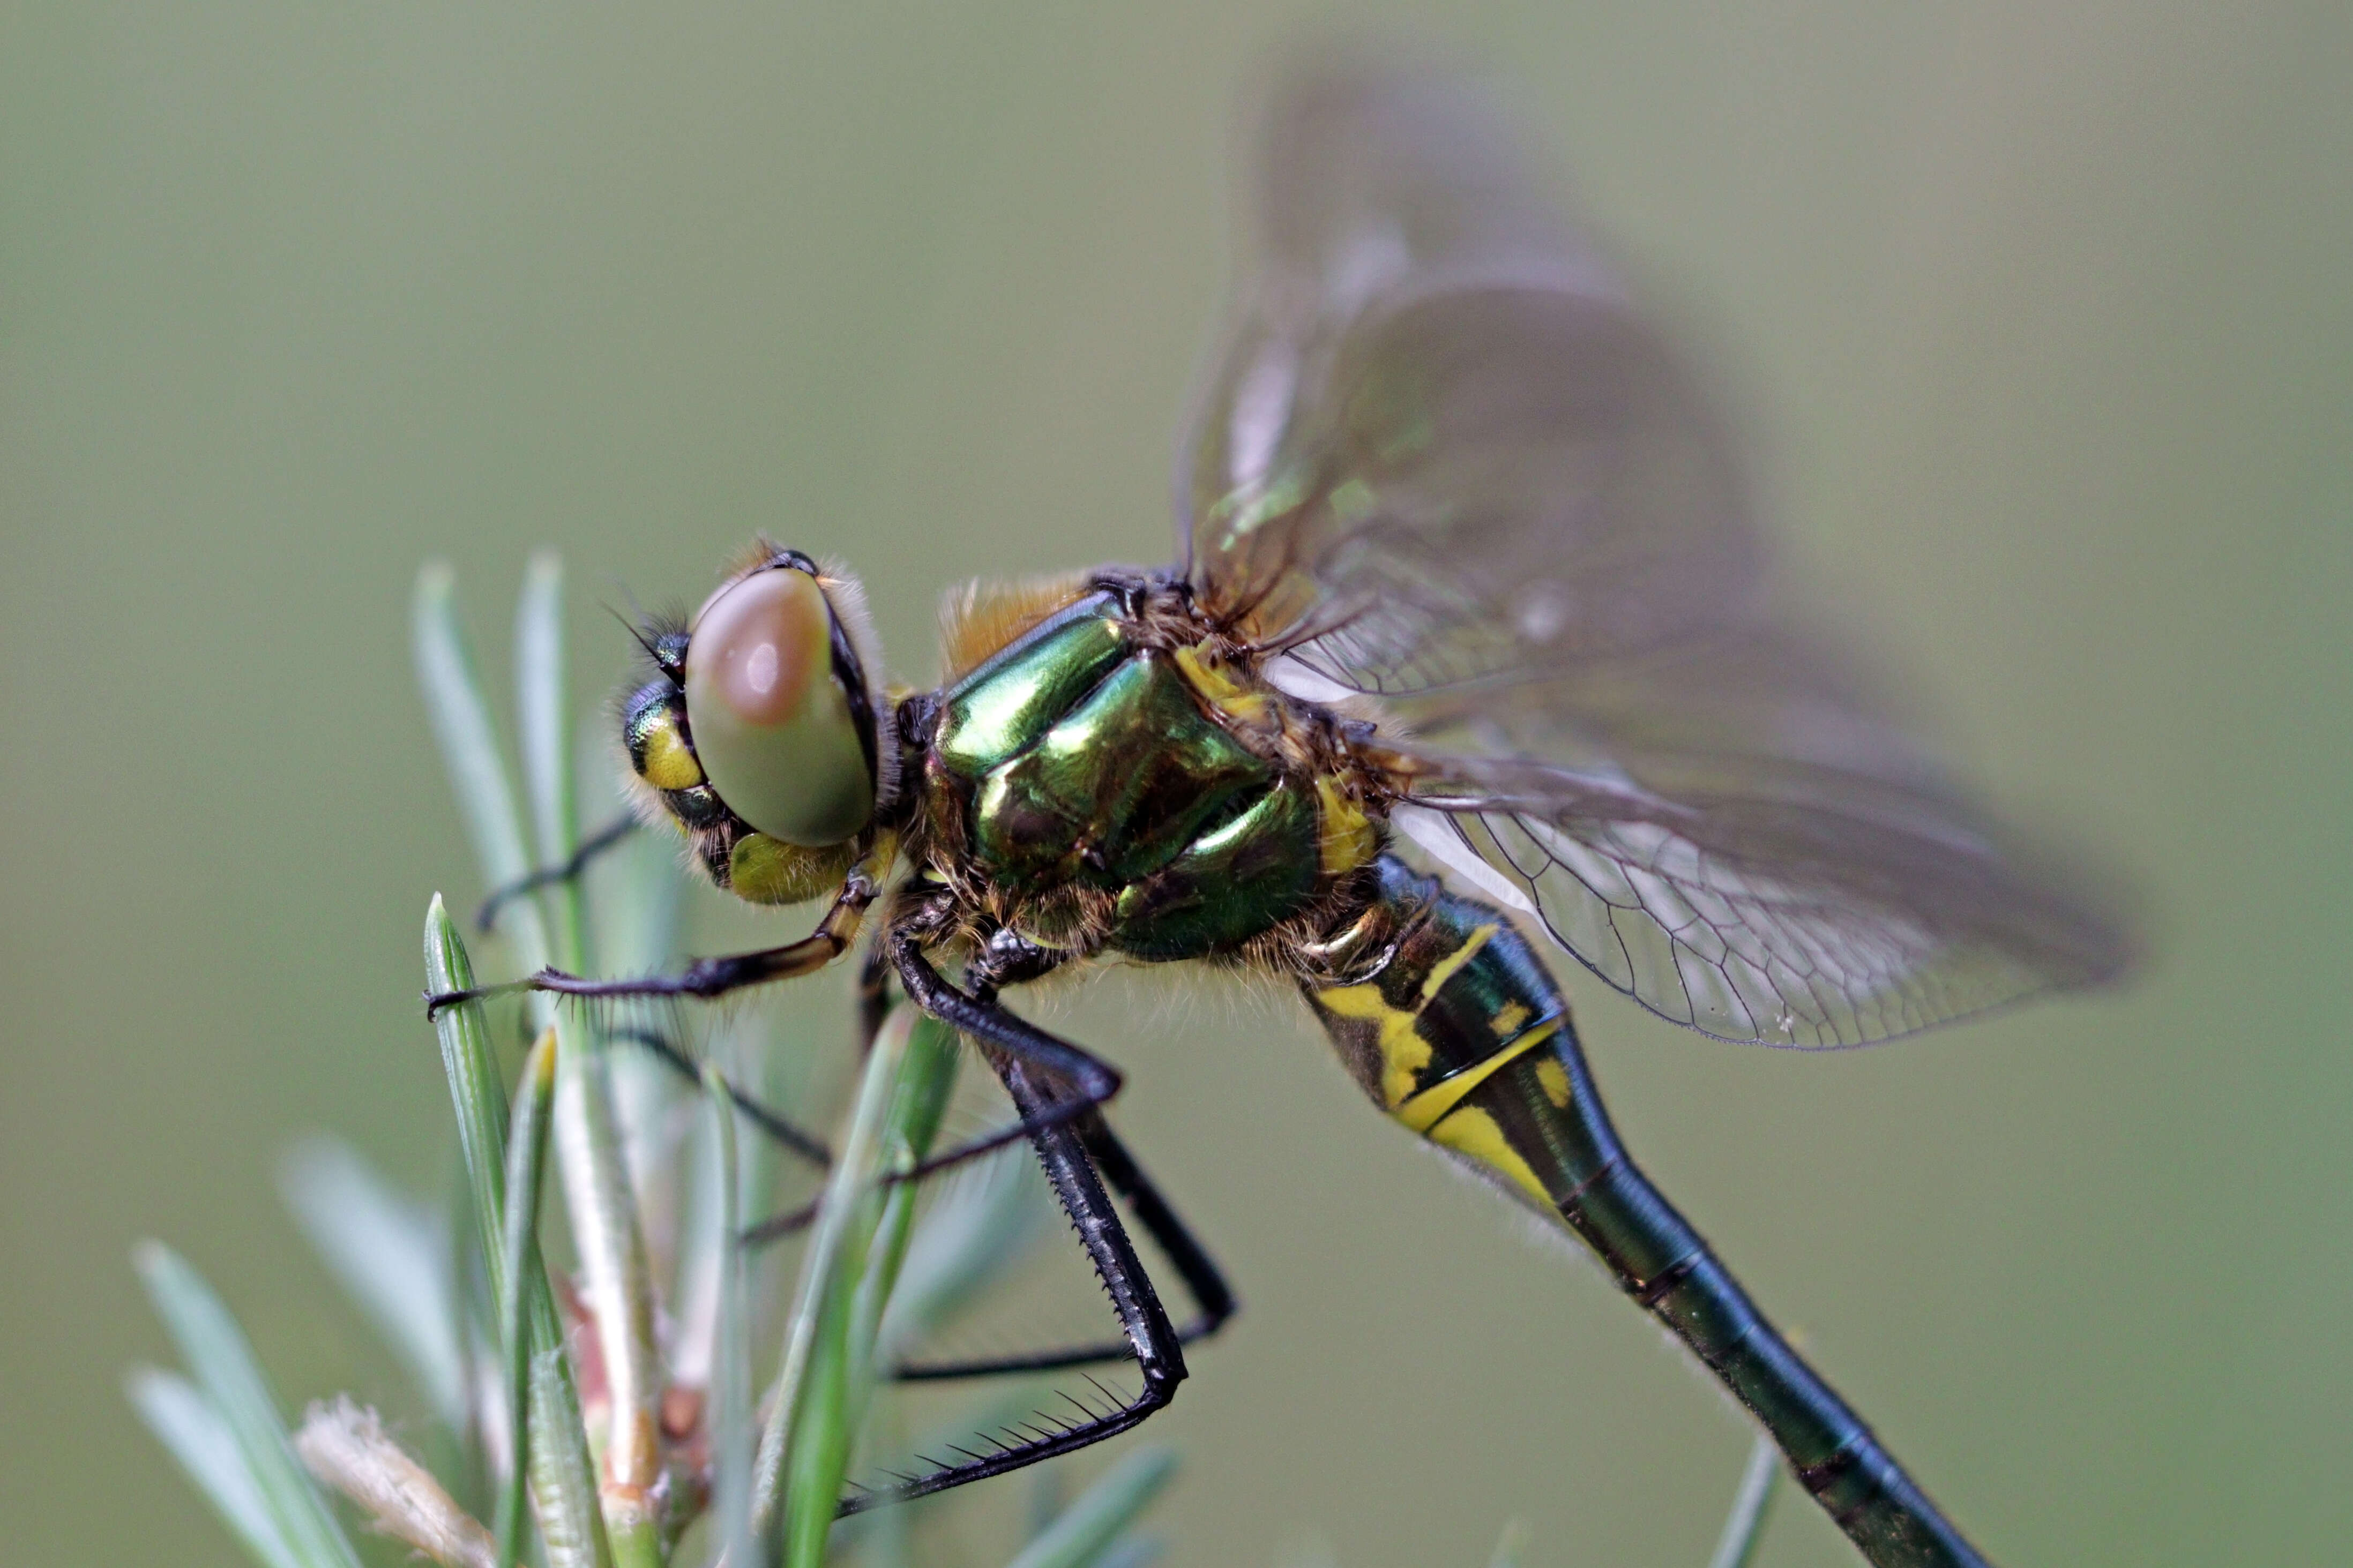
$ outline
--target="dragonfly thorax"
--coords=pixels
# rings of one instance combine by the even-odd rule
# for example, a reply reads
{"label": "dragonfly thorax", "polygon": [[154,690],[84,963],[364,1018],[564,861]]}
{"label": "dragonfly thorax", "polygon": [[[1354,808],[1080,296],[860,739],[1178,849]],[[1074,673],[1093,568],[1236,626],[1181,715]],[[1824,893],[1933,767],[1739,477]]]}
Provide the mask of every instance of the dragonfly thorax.
{"label": "dragonfly thorax", "polygon": [[1082,952],[1108,948],[1153,961],[1228,953],[1315,910],[1378,848],[1364,777],[1327,718],[1262,683],[1169,595],[1100,586],[1080,590],[938,694],[936,725],[922,754],[926,866],[1006,926],[1041,944]]}

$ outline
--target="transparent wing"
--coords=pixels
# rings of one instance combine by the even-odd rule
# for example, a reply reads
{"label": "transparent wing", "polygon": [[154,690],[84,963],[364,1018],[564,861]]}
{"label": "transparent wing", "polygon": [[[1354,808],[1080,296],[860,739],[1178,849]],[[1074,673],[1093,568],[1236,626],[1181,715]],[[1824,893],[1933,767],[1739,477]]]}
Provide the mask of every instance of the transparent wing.
{"label": "transparent wing", "polygon": [[1601,978],[1663,1016],[1720,1038],[1809,1047],[1864,1045],[2052,989],[2105,982],[2124,968],[2126,943],[2083,873],[1988,821],[1958,798],[1826,651],[1767,628],[1579,668],[1469,700],[1412,700],[1409,736],[1390,739],[1416,775],[1412,801],[1394,815],[1408,838],[1542,925]]}
{"label": "transparent wing", "polygon": [[1634,310],[1595,253],[1520,174],[1507,134],[1451,82],[1355,61],[1292,82],[1271,113],[1259,198],[1261,253],[1233,340],[1191,434],[1183,467],[1187,574],[1207,612],[1277,658],[1276,678],[1306,697],[1377,699],[1382,733],[1415,782],[1396,822],[1431,854],[1531,915],[1598,974],[1663,1016],[1720,1037],[1811,1046],[1862,1044],[2118,969],[2124,943],[2073,877],[1999,833],[1959,799],[1820,639],[1788,631],[1767,603],[1763,550],[1727,439],[1660,334]]}
{"label": "transparent wing", "polygon": [[1448,82],[1360,64],[1292,82],[1271,113],[1259,201],[1262,252],[1237,330],[1193,428],[1183,467],[1188,573],[1204,606],[1256,642],[1286,647],[1349,689],[1389,693],[1426,690],[1671,640],[1718,624],[1754,599],[1762,558],[1726,444],[1657,332],[1635,313],[1598,257],[1519,174],[1505,131]]}

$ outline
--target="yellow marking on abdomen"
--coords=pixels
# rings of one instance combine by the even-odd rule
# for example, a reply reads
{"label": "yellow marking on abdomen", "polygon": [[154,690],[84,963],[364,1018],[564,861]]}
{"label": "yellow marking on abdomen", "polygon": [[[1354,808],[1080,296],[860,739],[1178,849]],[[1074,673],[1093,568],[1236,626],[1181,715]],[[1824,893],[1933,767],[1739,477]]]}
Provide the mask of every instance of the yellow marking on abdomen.
{"label": "yellow marking on abdomen", "polygon": [[1524,1026],[1530,1015],[1530,1010],[1525,1004],[1515,1001],[1505,1004],[1490,1020],[1491,1028],[1499,1039],[1509,1039]]}
{"label": "yellow marking on abdomen", "polygon": [[[1317,993],[1319,1003],[1339,1016],[1376,1023],[1382,1062],[1381,1103],[1395,1115],[1414,1097],[1416,1082],[1433,1057],[1434,1047],[1418,1032],[1420,1011],[1445,984],[1460,972],[1501,928],[1493,922],[1475,928],[1462,944],[1431,967],[1421,984],[1419,1003],[1411,1010],[1395,1007],[1373,983],[1332,988]],[[1483,1063],[1470,1069],[1472,1074],[1493,1069]],[[1508,1050],[1499,1054],[1504,1060],[1518,1053]]]}
{"label": "yellow marking on abdomen", "polygon": [[1492,922],[1476,927],[1460,947],[1432,966],[1423,981],[1420,991],[1424,1003],[1434,997],[1440,989],[1467,964],[1500,929],[1498,924]]}
{"label": "yellow marking on abdomen", "polygon": [[1567,1110],[1572,1099],[1572,1085],[1566,1068],[1557,1057],[1549,1057],[1535,1065],[1536,1077],[1539,1086],[1548,1102],[1557,1110]]}
{"label": "yellow marking on abdomen", "polygon": [[1384,999],[1377,984],[1366,984],[1329,989],[1317,994],[1317,1001],[1331,1013],[1349,1019],[1376,1022],[1382,1061],[1382,1104],[1392,1112],[1411,1095],[1420,1071],[1429,1064],[1434,1049],[1418,1032],[1419,1013],[1393,1007]]}
{"label": "yellow marking on abdomen", "polygon": [[1395,1118],[1416,1132],[1426,1134],[1486,1079],[1552,1037],[1559,1029],[1557,1018],[1531,1030],[1482,1060],[1434,1085],[1396,1106],[1391,1112]]}
{"label": "yellow marking on abdomen", "polygon": [[1510,1144],[1493,1116],[1482,1108],[1461,1108],[1436,1124],[1427,1134],[1433,1142],[1465,1156],[1513,1184],[1547,1210],[1556,1209],[1555,1202],[1542,1180]]}

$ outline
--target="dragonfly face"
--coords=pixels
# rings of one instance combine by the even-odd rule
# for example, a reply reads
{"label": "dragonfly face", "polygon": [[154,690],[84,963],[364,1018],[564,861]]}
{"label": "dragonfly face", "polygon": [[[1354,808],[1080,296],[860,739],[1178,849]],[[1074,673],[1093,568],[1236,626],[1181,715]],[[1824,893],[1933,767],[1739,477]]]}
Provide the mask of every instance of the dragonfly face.
{"label": "dragonfly face", "polygon": [[699,861],[719,885],[754,903],[798,902],[839,884],[850,864],[852,845],[872,822],[882,791],[896,779],[897,748],[881,743],[885,708],[868,671],[876,668],[857,583],[823,572],[805,554],[762,544],[754,545],[684,626],[648,627],[639,637],[655,672],[622,703],[622,736],[644,812],[670,820],[692,840]]}
{"label": "dragonfly face", "polygon": [[[1280,99],[1266,136],[1258,278],[1188,442],[1179,563],[1164,573],[1105,572],[952,598],[944,680],[935,690],[886,697],[856,583],[790,551],[758,545],[689,623],[643,632],[655,676],[623,704],[623,734],[646,816],[682,831],[717,884],[757,903],[833,898],[807,940],[637,982],[542,973],[532,984],[571,994],[704,995],[810,972],[849,950],[871,905],[883,906],[867,973],[975,1040],[1007,1087],[1029,1137],[1109,1293],[1144,1392],[1079,1427],[954,1466],[907,1492],[991,1475],[1121,1430],[1166,1402],[1185,1371],[1180,1345],[1231,1310],[1222,1279],[1103,1119],[1118,1072],[1003,1005],[1002,989],[1094,957],[1240,963],[1296,985],[1374,1104],[1577,1237],[1769,1431],[1809,1490],[1882,1568],[1983,1561],[1757,1309],[1623,1149],[1599,1100],[1547,950],[1663,1016],[1721,1038],[1808,1047],[1867,1044],[2121,969],[2124,939],[2062,870],[2020,854],[1873,706],[1818,637],[1773,616],[1737,463],[1670,348],[1517,165],[1508,138],[1448,83],[1357,66],[1301,79]],[[1105,1189],[1157,1238],[1202,1310],[1190,1330],[1171,1325]]]}

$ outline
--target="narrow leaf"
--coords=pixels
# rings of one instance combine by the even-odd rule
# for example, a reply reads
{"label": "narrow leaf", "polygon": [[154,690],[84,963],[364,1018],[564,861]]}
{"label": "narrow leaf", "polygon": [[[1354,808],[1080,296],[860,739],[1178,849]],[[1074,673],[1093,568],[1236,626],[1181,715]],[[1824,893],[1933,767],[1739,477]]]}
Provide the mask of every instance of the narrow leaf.
{"label": "narrow leaf", "polygon": [[1772,1440],[1760,1434],[1753,1442],[1747,1462],[1718,1544],[1710,1560],[1709,1568],[1746,1568],[1757,1545],[1782,1468],[1781,1456]]}
{"label": "narrow leaf", "polygon": [[1103,1474],[1013,1559],[1007,1568],[1089,1568],[1127,1530],[1168,1482],[1177,1467],[1174,1451],[1164,1447],[1148,1447],[1132,1451]]}
{"label": "narrow leaf", "polygon": [[[607,1056],[581,1021],[543,1011],[554,1018],[560,1040],[561,1079],[555,1113],[566,1205],[586,1300],[605,1363],[610,1425],[602,1450],[605,1477],[599,1499],[617,1560],[626,1565],[659,1559],[655,1490],[660,1462],[658,1431],[660,1372],[654,1333],[657,1304],[612,1094]],[[542,866],[561,866],[571,858],[578,841],[565,675],[561,563],[551,551],[533,556],[518,602],[514,652],[522,757]],[[552,882],[539,895],[552,963],[576,973],[587,965],[584,890],[577,878]]]}
{"label": "narrow leaf", "polygon": [[754,1561],[751,1503],[753,1425],[749,1308],[742,1248],[733,1241],[742,1227],[733,1104],[717,1067],[706,1064],[704,1074],[718,1208],[717,1283],[712,1331],[709,1428],[714,1474],[712,1533],[724,1563],[748,1564]]}
{"label": "narrow leaf", "polygon": [[499,1498],[496,1518],[496,1562],[502,1568],[519,1563],[530,1443],[529,1403],[532,1337],[525,1324],[527,1284],[538,1255],[537,1223],[546,1151],[546,1132],[554,1084],[555,1035],[552,1027],[543,1033],[526,1059],[518,1089],[506,1177],[499,1323],[506,1373],[507,1427],[515,1446],[509,1479]]}
{"label": "narrow leaf", "polygon": [[148,1427],[174,1456],[224,1522],[265,1568],[305,1568],[282,1535],[233,1435],[200,1390],[177,1374],[152,1368],[136,1368],[128,1375],[126,1392]]}
{"label": "narrow leaf", "polygon": [[1092,1560],[1090,1568],[1148,1568],[1166,1553],[1166,1542],[1156,1535],[1131,1533],[1119,1538]]}
{"label": "narrow leaf", "polygon": [[1017,1145],[986,1157],[949,1177],[949,1185],[916,1226],[880,1335],[884,1357],[892,1360],[926,1340],[940,1327],[1020,1265],[1034,1247],[1052,1234],[1056,1211],[1027,1145]]}
{"label": "narrow leaf", "polygon": [[[421,570],[413,599],[413,649],[420,688],[461,816],[489,889],[522,878],[531,868],[514,798],[487,703],[456,619],[453,574],[446,563],[433,562]],[[518,900],[505,921],[530,968],[546,963],[546,942],[535,903]]]}
{"label": "narrow leaf", "polygon": [[383,1179],[349,1144],[320,1134],[302,1140],[284,1157],[280,1169],[280,1193],[313,1247],[414,1377],[445,1427],[462,1432],[468,1421],[465,1373],[446,1226],[436,1212],[409,1199]]}
{"label": "narrow leaf", "polygon": [[[816,1214],[786,1330],[786,1342],[776,1391],[754,1464],[754,1527],[765,1535],[773,1535],[788,1449],[800,1440],[800,1418],[822,1317],[852,1243],[855,1209],[881,1165],[884,1118],[892,1101],[899,1066],[904,1058],[910,1029],[895,1012],[870,1049],[861,1081]],[[863,1260],[850,1258],[847,1267],[856,1268]]]}
{"label": "narrow leaf", "polygon": [[296,1561],[314,1568],[358,1568],[357,1554],[294,1454],[276,1403],[244,1336],[223,1304],[192,1267],[159,1242],[147,1241],[134,1248],[134,1261],[157,1311],[170,1331],[193,1378],[237,1448],[262,1503]]}
{"label": "narrow leaf", "polygon": [[[534,1248],[524,1281],[532,1397],[527,1445],[533,1496],[551,1568],[609,1568],[611,1560],[575,1388],[562,1349],[562,1333],[542,1263]],[[504,1239],[505,1162],[508,1109],[479,1003],[445,1009],[435,1021],[458,1123],[479,1247],[485,1258],[492,1300],[504,1300],[506,1283]],[[438,992],[469,988],[474,982],[470,962],[442,900],[437,894],[427,910],[424,944],[428,989]]]}
{"label": "narrow leaf", "polygon": [[542,865],[565,864],[577,847],[577,828],[567,727],[563,627],[563,571],[559,556],[543,550],[530,559],[519,601],[515,632],[515,652],[521,752]]}
{"label": "narrow leaf", "polygon": [[1522,1554],[1532,1537],[1531,1528],[1524,1520],[1513,1519],[1504,1525],[1490,1560],[1489,1568],[1519,1568]]}

